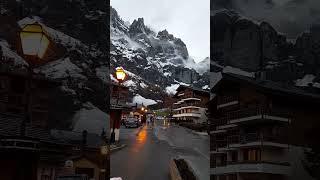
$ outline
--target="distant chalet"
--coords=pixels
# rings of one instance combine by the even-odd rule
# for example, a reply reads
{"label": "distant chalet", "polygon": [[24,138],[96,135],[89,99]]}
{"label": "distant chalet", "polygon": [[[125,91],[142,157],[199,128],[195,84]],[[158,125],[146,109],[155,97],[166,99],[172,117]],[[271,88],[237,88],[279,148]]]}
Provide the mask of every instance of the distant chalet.
{"label": "distant chalet", "polygon": [[181,122],[187,122],[202,123],[207,121],[207,117],[206,117],[205,113],[207,109],[206,106],[209,100],[210,95],[209,92],[201,89],[189,86],[180,85],[177,89],[177,93],[173,96],[176,100],[176,101],[173,105],[173,115],[172,117]]}
{"label": "distant chalet", "polygon": [[211,144],[210,143],[211,171],[211,178],[216,179],[276,179],[280,180],[285,179],[309,179],[309,177],[301,164],[304,156],[304,147],[309,147],[317,141],[313,134],[320,125],[319,119],[320,115],[319,107],[320,103],[320,94],[304,90],[297,87],[260,79],[256,79],[229,73],[223,73],[222,78],[211,90],[213,97],[209,103],[209,113]]}

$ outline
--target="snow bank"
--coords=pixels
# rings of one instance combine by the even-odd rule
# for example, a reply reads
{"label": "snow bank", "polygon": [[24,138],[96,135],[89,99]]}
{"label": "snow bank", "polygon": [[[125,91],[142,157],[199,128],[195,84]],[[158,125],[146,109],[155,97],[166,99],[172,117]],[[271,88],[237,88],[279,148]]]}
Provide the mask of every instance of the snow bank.
{"label": "snow bank", "polygon": [[109,115],[99,109],[89,102],[85,104],[83,104],[83,108],[76,112],[73,118],[73,123],[74,123],[73,127],[73,131],[81,132],[86,129],[89,133],[100,134],[101,134],[103,128],[104,129],[109,129],[109,123],[108,125]]}
{"label": "snow bank", "polygon": [[157,104],[157,103],[156,101],[151,99],[147,99],[138,94],[134,96],[133,99],[133,104],[137,103],[138,104],[142,104],[142,103],[147,106],[150,105]]}

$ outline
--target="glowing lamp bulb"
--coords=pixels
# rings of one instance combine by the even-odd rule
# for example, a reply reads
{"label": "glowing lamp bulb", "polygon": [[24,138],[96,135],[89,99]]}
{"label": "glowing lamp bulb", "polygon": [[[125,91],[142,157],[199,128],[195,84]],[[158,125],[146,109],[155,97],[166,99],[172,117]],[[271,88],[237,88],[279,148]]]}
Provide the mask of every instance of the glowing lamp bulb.
{"label": "glowing lamp bulb", "polygon": [[117,69],[116,67],[116,79],[119,81],[123,81],[125,79],[126,75],[126,74],[123,68],[122,67],[118,67]]}
{"label": "glowing lamp bulb", "polygon": [[33,24],[29,24],[24,27],[20,33],[20,37],[22,49],[24,55],[35,56],[39,58],[43,58],[49,46],[50,42],[41,25],[37,23]]}

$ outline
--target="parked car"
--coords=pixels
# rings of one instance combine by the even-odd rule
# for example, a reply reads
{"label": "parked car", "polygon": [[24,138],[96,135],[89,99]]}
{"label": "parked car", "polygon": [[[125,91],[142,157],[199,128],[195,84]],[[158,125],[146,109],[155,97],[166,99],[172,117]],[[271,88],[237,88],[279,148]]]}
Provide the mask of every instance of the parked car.
{"label": "parked car", "polygon": [[55,179],[58,180],[89,180],[89,177],[86,175],[69,175],[67,176],[59,176]]}
{"label": "parked car", "polygon": [[124,123],[125,127],[127,128],[131,127],[135,127],[136,128],[140,126],[139,120],[136,118],[129,118],[125,120]]}

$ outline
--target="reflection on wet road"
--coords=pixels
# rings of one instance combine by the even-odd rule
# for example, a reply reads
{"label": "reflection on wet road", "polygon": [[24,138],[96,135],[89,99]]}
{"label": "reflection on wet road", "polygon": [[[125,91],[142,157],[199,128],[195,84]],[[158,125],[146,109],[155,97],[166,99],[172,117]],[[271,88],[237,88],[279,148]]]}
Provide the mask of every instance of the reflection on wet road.
{"label": "reflection on wet road", "polygon": [[161,142],[154,136],[152,127],[144,126],[137,135],[137,129],[121,129],[122,137],[121,142],[125,142],[127,145],[127,147],[111,155],[111,177],[121,177],[125,180],[146,180],[150,179],[155,180],[164,180],[169,179],[169,171],[168,166],[172,152],[169,145],[165,142]]}
{"label": "reflection on wet road", "polygon": [[125,180],[165,180],[169,179],[169,163],[171,158],[179,156],[184,158],[191,163],[191,165],[201,180],[209,180],[209,137],[197,134],[188,129],[172,124],[166,120],[155,121],[154,125],[144,126],[138,134],[138,129],[120,129],[120,142],[127,144],[127,147],[117,152],[114,152],[111,156],[111,177],[121,177]]}

